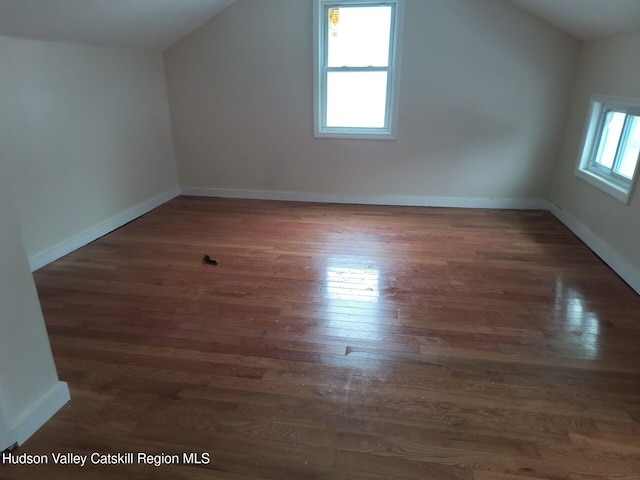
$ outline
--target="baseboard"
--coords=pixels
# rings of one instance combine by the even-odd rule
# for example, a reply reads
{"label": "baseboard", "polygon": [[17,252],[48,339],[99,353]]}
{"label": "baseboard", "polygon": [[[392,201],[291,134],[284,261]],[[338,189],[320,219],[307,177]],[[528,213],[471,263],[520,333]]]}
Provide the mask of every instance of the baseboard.
{"label": "baseboard", "polygon": [[215,197],[310,202],[363,204],[382,205],[468,208],[543,210],[549,211],[589,247],[613,270],[640,295],[640,272],[631,265],[607,243],[591,231],[574,217],[550,201],[539,199],[507,199],[407,196],[388,195],[376,196],[330,194],[299,192],[204,188],[197,187],[182,187],[180,194],[185,195]]}
{"label": "baseboard", "polygon": [[32,272],[56,260],[122,226],[131,221],[145,214],[179,195],[179,189],[171,189],[153,198],[127,210],[65,241],[46,250],[29,257],[29,263]]}
{"label": "baseboard", "polygon": [[640,295],[640,271],[632,266],[616,251],[605,241],[593,232],[568,212],[562,209],[556,204],[549,202],[549,211],[574,233],[579,238],[632,288]]}
{"label": "baseboard", "polygon": [[10,428],[10,434],[20,446],[22,444],[41,427],[61,408],[70,400],[70,394],[68,386],[66,382],[58,381],[53,388],[48,391],[38,402],[31,407],[14,422]]}
{"label": "baseboard", "polygon": [[180,194],[196,196],[288,201],[406,206],[467,208],[546,210],[553,214],[589,247],[640,295],[640,271],[631,266],[608,244],[570,214],[551,202],[540,199],[463,198],[453,197],[404,196],[394,195],[352,195],[282,191],[204,188],[198,187],[182,187],[179,191],[175,188],[109,219],[66,241],[29,258],[30,268],[34,271],[91,242],[167,202]]}
{"label": "baseboard", "polygon": [[202,187],[182,187],[180,194],[185,195],[212,197],[236,198],[269,200],[355,204],[405,206],[468,208],[548,210],[548,201],[533,199],[470,198],[385,195],[353,195],[281,191],[201,188]]}

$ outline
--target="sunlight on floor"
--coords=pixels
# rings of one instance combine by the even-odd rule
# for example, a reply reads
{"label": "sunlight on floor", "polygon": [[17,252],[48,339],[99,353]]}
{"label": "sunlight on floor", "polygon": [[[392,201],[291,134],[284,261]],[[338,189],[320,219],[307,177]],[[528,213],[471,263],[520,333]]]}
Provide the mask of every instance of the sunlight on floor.
{"label": "sunlight on floor", "polygon": [[579,348],[583,357],[589,359],[597,359],[599,355],[600,322],[596,313],[589,311],[581,294],[574,288],[563,284],[562,280],[558,279],[556,283],[556,309],[566,321],[567,327],[572,332],[578,335],[580,340]]}
{"label": "sunlight on floor", "polygon": [[335,267],[329,266],[327,270],[326,285],[328,298],[332,300],[339,300],[374,303],[378,301],[379,295],[379,281],[380,273],[378,269],[351,267]]}

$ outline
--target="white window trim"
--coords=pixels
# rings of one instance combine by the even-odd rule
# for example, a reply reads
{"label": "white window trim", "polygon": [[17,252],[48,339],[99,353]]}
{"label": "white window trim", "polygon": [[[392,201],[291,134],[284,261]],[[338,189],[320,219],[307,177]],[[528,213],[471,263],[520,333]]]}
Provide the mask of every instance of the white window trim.
{"label": "white window trim", "polygon": [[575,175],[625,204],[629,204],[632,192],[639,176],[640,164],[636,166],[634,177],[629,181],[616,181],[614,177],[608,174],[599,172],[591,167],[591,161],[594,155],[594,151],[598,145],[598,137],[600,130],[601,116],[606,109],[618,109],[634,115],[640,116],[640,98],[593,94],[590,101],[590,110],[586,120],[585,129],[583,137],[582,148],[575,171]]}
{"label": "white window trim", "polygon": [[[314,138],[397,140],[398,107],[399,99],[399,86],[402,34],[402,30],[404,15],[404,0],[314,0],[313,9],[313,92]],[[323,32],[323,11],[326,6],[345,4],[366,6],[385,5],[395,5],[395,27],[390,46],[392,53],[393,62],[388,81],[390,85],[390,96],[386,111],[388,122],[388,128],[381,129],[367,128],[360,129],[351,127],[329,128],[323,126],[323,115],[327,115],[322,104],[324,96],[321,92],[321,88],[327,88],[322,80],[323,72],[324,42],[320,39]]]}

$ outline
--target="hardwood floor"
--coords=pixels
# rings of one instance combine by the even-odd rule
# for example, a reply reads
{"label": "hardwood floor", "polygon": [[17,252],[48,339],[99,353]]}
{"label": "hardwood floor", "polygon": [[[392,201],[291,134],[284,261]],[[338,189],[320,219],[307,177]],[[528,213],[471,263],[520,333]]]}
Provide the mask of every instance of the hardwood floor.
{"label": "hardwood floor", "polygon": [[[181,197],[35,273],[35,277],[60,378],[69,383],[73,400],[13,455],[75,452],[82,455],[135,452],[135,464],[68,466],[61,465],[1,466],[3,479],[286,479],[583,480],[640,478],[640,297],[548,212],[331,205]],[[210,463],[153,466],[137,462],[138,451],[152,455],[210,454]],[[218,266],[202,263],[205,253],[218,261]]]}

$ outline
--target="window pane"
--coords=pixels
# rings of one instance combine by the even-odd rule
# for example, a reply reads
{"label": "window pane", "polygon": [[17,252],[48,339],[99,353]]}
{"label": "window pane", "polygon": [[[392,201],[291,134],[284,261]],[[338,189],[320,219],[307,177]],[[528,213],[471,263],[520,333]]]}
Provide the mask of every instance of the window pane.
{"label": "window pane", "polygon": [[385,128],[387,84],[387,72],[328,72],[327,79],[327,127],[346,127]]}
{"label": "window pane", "polygon": [[625,113],[612,111],[608,111],[605,115],[604,122],[597,153],[595,158],[595,162],[607,168],[611,169],[613,166],[626,115]]}
{"label": "window pane", "polygon": [[379,66],[388,66],[391,26],[391,20],[392,6],[373,6],[369,7],[356,7],[328,8],[328,67],[341,67],[345,66],[356,67]]}
{"label": "window pane", "polygon": [[633,177],[640,153],[640,118],[636,116],[629,116],[629,133],[627,137],[621,153],[620,161],[615,172],[629,179],[632,179]]}

